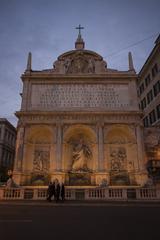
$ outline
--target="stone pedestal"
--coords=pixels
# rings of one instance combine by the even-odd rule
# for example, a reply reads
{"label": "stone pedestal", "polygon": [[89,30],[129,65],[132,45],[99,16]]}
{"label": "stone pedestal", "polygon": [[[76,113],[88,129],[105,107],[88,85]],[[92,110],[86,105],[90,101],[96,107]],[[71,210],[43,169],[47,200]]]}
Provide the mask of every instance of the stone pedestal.
{"label": "stone pedestal", "polygon": [[97,185],[101,185],[101,183],[105,180],[107,183],[108,186],[109,182],[109,173],[107,172],[99,172],[95,173],[95,184]]}
{"label": "stone pedestal", "polygon": [[74,186],[87,186],[91,185],[91,173],[83,172],[71,172],[68,174],[69,180],[69,185]]}
{"label": "stone pedestal", "polygon": [[129,175],[127,171],[112,171],[110,174],[110,185],[115,186],[113,185],[118,186],[126,186],[131,184],[130,181]]}
{"label": "stone pedestal", "polygon": [[59,182],[61,182],[65,183],[66,173],[62,172],[54,172],[50,174],[50,178],[52,182],[53,181],[56,179],[58,179]]}

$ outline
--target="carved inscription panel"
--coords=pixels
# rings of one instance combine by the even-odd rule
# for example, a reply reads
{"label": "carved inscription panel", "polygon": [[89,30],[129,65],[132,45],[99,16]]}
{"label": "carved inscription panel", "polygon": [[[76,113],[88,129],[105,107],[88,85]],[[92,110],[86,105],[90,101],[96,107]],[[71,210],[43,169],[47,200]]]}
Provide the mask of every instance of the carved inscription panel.
{"label": "carved inscription panel", "polygon": [[92,108],[104,109],[125,108],[129,106],[129,98],[128,85],[126,84],[68,84],[53,84],[55,85],[48,84],[44,85],[36,84],[32,84],[31,101],[31,109],[38,109],[53,110],[59,109]]}

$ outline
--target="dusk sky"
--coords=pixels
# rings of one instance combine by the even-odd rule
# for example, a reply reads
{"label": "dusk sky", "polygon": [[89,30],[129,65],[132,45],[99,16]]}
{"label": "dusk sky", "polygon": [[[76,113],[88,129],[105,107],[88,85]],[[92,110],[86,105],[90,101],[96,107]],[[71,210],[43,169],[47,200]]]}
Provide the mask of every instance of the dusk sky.
{"label": "dusk sky", "polygon": [[82,32],[82,36],[85,42],[86,49],[92,50],[102,55],[109,68],[124,70],[128,70],[128,52],[131,51],[133,55],[134,65],[138,73],[148,56],[154,46],[154,42],[160,31],[160,0],[66,0],[0,0],[0,117],[5,117],[15,125],[17,121],[14,112],[20,109],[21,98],[19,94],[22,92],[22,83],[20,77],[25,70],[26,66],[28,52],[32,51],[32,70],[39,70],[52,68],[53,63],[59,55],[67,51],[74,49],[74,43],[77,37],[77,30],[74,28],[80,24],[85,28]]}

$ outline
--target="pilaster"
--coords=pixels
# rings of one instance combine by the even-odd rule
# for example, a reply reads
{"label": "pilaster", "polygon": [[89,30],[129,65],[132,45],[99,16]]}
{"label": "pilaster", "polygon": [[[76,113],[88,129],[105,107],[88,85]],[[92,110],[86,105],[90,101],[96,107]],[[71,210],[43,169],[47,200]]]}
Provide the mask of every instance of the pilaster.
{"label": "pilaster", "polygon": [[62,168],[62,123],[58,123],[56,127],[57,131],[56,146],[56,171],[60,171]]}
{"label": "pilaster", "polygon": [[24,136],[25,130],[24,126],[20,126],[17,133],[16,149],[15,158],[15,160],[14,171],[18,171],[21,172],[22,170],[23,153],[24,145]]}
{"label": "pilaster", "polygon": [[55,126],[55,125],[52,126],[53,136],[50,149],[50,171],[51,173],[55,171],[56,167],[56,138],[55,133],[54,135],[56,129]]}
{"label": "pilaster", "polygon": [[144,145],[142,139],[143,141],[142,130],[140,125],[137,125],[136,128],[137,144],[138,161],[139,165],[139,170],[144,170]]}
{"label": "pilaster", "polygon": [[97,125],[98,129],[98,167],[99,171],[103,171],[104,169],[104,142],[103,129],[103,125],[104,124],[100,123]]}

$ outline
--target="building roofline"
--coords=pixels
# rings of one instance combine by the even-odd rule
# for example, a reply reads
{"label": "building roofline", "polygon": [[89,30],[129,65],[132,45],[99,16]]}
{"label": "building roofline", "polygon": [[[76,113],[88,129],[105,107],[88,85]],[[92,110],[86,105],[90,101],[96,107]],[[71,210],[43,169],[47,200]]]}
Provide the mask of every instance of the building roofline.
{"label": "building roofline", "polygon": [[16,128],[5,118],[0,118],[0,124],[2,124],[3,123],[8,125],[9,126],[16,132]]}
{"label": "building roofline", "polygon": [[160,34],[159,34],[154,43],[155,43],[155,44],[154,48],[153,48],[145,62],[142,67],[138,74],[139,75],[141,75],[145,69],[145,68],[147,64],[148,66],[149,62],[154,54],[157,48],[159,47],[160,43]]}

